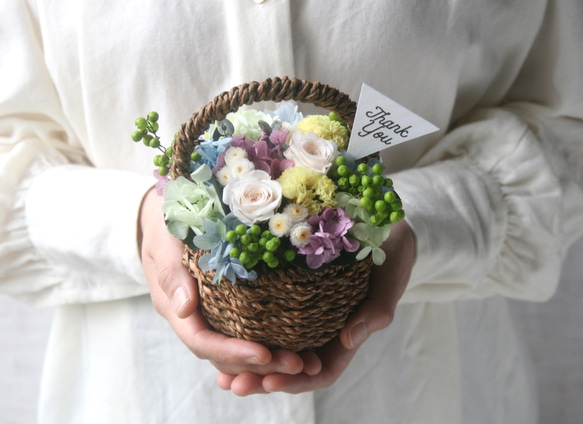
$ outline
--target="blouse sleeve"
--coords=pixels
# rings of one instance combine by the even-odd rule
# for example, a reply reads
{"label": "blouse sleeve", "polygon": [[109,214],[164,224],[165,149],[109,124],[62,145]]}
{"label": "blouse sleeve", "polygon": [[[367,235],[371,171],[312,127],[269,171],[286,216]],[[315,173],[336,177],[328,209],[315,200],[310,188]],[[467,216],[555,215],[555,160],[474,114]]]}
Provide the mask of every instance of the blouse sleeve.
{"label": "blouse sleeve", "polygon": [[13,24],[0,26],[0,50],[3,56],[0,62],[0,292],[38,306],[108,300],[147,292],[136,246],[136,220],[142,196],[152,183],[152,178],[128,172],[93,168],[62,111],[58,94],[44,63],[41,32],[36,20],[34,6],[24,1],[1,2],[0,11],[3,21]]}
{"label": "blouse sleeve", "polygon": [[403,302],[444,301],[500,295],[527,300],[542,301],[552,296],[558,283],[563,258],[567,249],[583,232],[583,57],[579,52],[583,39],[583,8],[579,2],[550,2],[539,35],[516,81],[499,107],[476,109],[456,123],[440,143],[423,157],[417,168],[397,174],[394,179],[407,211],[407,219],[417,238],[417,261]]}

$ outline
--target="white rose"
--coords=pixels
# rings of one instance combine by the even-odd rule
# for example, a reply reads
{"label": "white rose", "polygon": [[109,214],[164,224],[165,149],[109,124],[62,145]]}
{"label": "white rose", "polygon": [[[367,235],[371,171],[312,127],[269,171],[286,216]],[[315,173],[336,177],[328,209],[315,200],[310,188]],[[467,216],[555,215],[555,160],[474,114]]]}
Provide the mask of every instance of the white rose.
{"label": "white rose", "polygon": [[223,202],[227,204],[236,217],[248,226],[258,222],[264,222],[270,219],[281,204],[282,194],[282,190],[281,186],[277,181],[271,180],[270,176],[267,172],[259,170],[254,170],[230,181],[225,187],[223,193]]}
{"label": "white rose", "polygon": [[289,145],[284,154],[286,158],[293,161],[296,166],[305,166],[310,168],[319,173],[324,174],[327,172],[338,153],[338,149],[336,143],[322,138],[311,132],[304,134],[300,132],[295,132],[290,140]]}

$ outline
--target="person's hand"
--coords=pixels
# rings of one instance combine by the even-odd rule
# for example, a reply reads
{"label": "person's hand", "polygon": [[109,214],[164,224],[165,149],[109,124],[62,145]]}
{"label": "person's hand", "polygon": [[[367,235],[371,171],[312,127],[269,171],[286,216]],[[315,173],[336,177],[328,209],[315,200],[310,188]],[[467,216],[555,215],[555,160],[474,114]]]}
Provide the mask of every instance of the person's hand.
{"label": "person's hand", "polygon": [[244,394],[281,391],[291,393],[306,392],[329,386],[337,380],[346,368],[361,345],[372,333],[385,328],[392,322],[396,306],[407,286],[415,259],[415,239],[411,229],[404,220],[393,226],[391,235],[383,247],[387,254],[387,258],[383,266],[373,268],[368,296],[358,309],[347,321],[339,336],[315,352],[323,364],[321,371],[316,374],[300,373],[293,375],[278,373],[270,374],[262,377],[256,375],[220,373],[217,380],[220,387]]}
{"label": "person's hand", "polygon": [[[308,351],[300,355],[289,351],[272,351],[260,344],[228,337],[212,330],[198,307],[198,292],[196,282],[182,264],[184,246],[180,241],[169,234],[164,223],[162,208],[163,199],[152,189],[144,197],[140,211],[138,233],[138,242],[141,253],[143,267],[149,286],[152,302],[156,311],[168,321],[180,339],[198,358],[210,360],[219,371],[231,375],[241,375],[241,381],[259,380],[261,375],[276,373],[289,374],[305,373],[309,375],[317,374],[321,368],[320,359],[314,354]],[[236,394],[247,395],[246,384],[241,387],[236,383],[231,388]],[[255,390],[260,393],[265,390]]]}

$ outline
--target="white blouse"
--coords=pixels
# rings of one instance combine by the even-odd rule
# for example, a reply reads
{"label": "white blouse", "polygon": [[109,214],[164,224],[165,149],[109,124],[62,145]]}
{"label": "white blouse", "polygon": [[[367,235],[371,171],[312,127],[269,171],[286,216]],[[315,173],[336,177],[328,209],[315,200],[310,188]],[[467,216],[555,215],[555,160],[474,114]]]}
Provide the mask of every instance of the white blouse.
{"label": "white blouse", "polygon": [[[503,297],[542,301],[554,294],[564,252],[583,232],[583,54],[583,5],[576,0],[450,1],[362,1],[272,0],[128,1],[20,0],[0,3],[0,292],[37,306],[57,305],[43,380],[39,423],[122,423],[197,422],[208,423],[393,423],[534,423],[537,397]],[[327,83],[357,98],[363,81],[440,127],[440,132],[387,149],[382,155],[405,206],[408,221],[417,236],[417,263],[393,325],[369,339],[340,379],[330,388],[296,396],[280,394],[239,398],[216,387],[214,367],[190,354],[151,305],[136,246],[136,220],[142,195],[153,183],[150,151],[130,141],[134,118],[157,109],[163,138],[167,140],[190,115],[218,93],[240,83],[285,75]]]}

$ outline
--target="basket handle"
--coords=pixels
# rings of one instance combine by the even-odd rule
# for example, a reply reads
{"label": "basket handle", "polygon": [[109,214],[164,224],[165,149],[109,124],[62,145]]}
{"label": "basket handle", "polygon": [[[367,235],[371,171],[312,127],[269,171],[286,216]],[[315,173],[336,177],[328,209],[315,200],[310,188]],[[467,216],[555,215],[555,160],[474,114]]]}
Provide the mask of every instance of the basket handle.
{"label": "basket handle", "polygon": [[263,101],[275,101],[294,100],[306,103],[310,103],[336,113],[351,128],[356,110],[356,105],[347,94],[325,84],[305,80],[274,77],[261,82],[254,82],[242,84],[220,94],[194,114],[188,121],[181,125],[178,136],[173,145],[173,162],[172,169],[174,177],[190,175],[190,156],[200,136],[214,121],[224,119],[228,113],[237,111],[241,106]]}

